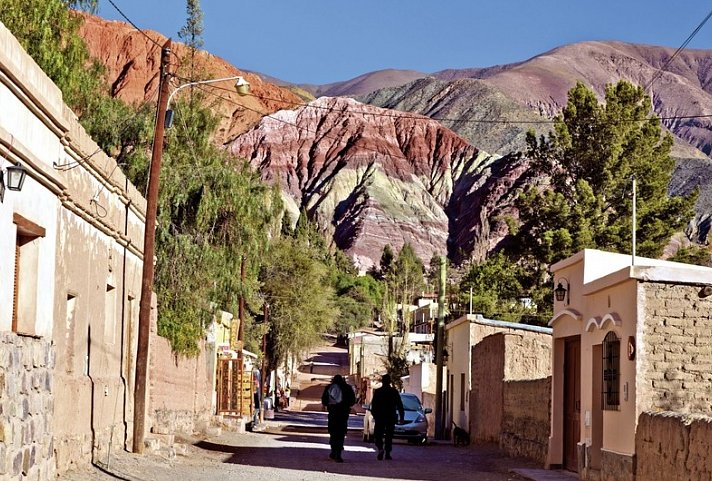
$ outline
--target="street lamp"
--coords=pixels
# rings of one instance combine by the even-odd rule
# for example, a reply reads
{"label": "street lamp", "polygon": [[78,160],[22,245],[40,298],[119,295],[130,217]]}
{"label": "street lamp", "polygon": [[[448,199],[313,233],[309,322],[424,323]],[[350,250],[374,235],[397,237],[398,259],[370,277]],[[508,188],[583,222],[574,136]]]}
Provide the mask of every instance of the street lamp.
{"label": "street lamp", "polygon": [[[139,323],[137,345],[134,403],[133,452],[140,454],[144,452],[145,420],[146,416],[147,380],[150,328],[150,320],[154,275],[155,234],[161,162],[164,140],[166,113],[170,97],[182,88],[192,85],[217,82],[227,79],[216,79],[192,82],[179,87],[169,96],[169,79],[172,75],[169,71],[169,62],[171,51],[171,41],[169,38],[161,49],[161,59],[158,104],[147,193],[144,237],[142,281],[139,308]],[[238,91],[245,91],[245,82],[242,82]]]}
{"label": "street lamp", "polygon": [[165,122],[165,128],[171,128],[173,121],[174,114],[173,110],[169,108],[172,98],[182,89],[193,86],[215,83],[224,81],[235,80],[235,88],[237,93],[242,97],[250,93],[250,85],[248,81],[241,76],[232,76],[230,77],[190,82],[181,85],[174,90],[169,96],[167,102],[167,108]]}

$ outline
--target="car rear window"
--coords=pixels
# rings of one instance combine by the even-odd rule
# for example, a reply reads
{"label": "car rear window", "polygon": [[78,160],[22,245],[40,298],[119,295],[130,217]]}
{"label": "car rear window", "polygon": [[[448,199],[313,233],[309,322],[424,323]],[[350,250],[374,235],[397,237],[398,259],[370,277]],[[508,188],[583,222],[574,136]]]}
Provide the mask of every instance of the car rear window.
{"label": "car rear window", "polygon": [[417,411],[421,409],[421,403],[416,397],[412,396],[401,396],[403,404],[405,410],[412,411]]}

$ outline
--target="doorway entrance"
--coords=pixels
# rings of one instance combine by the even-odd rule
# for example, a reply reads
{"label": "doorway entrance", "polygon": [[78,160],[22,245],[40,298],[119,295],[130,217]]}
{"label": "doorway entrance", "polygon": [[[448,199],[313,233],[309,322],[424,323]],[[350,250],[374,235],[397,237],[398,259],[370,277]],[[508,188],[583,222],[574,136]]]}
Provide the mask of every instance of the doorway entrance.
{"label": "doorway entrance", "polygon": [[563,438],[564,468],[570,471],[578,472],[578,444],[580,440],[580,415],[581,401],[580,394],[581,390],[580,359],[581,348],[580,336],[574,336],[565,339],[564,363],[564,427]]}

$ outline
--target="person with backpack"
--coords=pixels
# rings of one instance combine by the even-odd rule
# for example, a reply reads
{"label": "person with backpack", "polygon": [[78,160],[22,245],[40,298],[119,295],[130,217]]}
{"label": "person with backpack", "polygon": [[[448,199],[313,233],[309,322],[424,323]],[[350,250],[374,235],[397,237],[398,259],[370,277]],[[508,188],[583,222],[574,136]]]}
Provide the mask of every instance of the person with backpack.
{"label": "person with backpack", "polygon": [[389,374],[384,374],[381,380],[382,386],[374,391],[370,409],[374,420],[374,433],[375,443],[378,451],[377,460],[383,460],[385,455],[385,460],[391,460],[392,441],[395,425],[398,420],[403,424],[405,411],[399,392],[391,385],[391,379]]}
{"label": "person with backpack", "polygon": [[353,389],[349,386],[341,375],[335,375],[332,379],[331,383],[326,387],[322,395],[322,404],[328,409],[328,430],[330,437],[329,444],[330,442],[331,450],[329,457],[337,462],[343,462],[342,453],[344,449],[344,440],[347,432],[348,424],[348,420],[351,408],[355,403],[355,395]]}

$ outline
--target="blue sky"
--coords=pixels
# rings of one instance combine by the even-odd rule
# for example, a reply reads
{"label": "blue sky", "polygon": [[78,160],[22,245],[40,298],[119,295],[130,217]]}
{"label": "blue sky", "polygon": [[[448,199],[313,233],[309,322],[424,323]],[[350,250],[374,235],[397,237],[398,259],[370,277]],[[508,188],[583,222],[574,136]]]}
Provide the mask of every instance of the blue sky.
{"label": "blue sky", "polygon": [[[293,82],[318,84],[350,79],[363,73],[388,68],[408,69],[429,72],[450,68],[481,67],[520,61],[564,44],[588,40],[616,40],[678,48],[712,8],[712,2],[685,0],[363,0],[356,1],[335,0],[200,0],[204,15],[204,48],[242,69],[252,70]],[[115,4],[139,27],[158,31],[177,40],[177,32],[185,22],[185,0],[114,0]],[[690,44],[690,48],[712,49],[712,20],[710,20]],[[99,0],[99,16],[120,21],[122,17],[107,0]]]}

